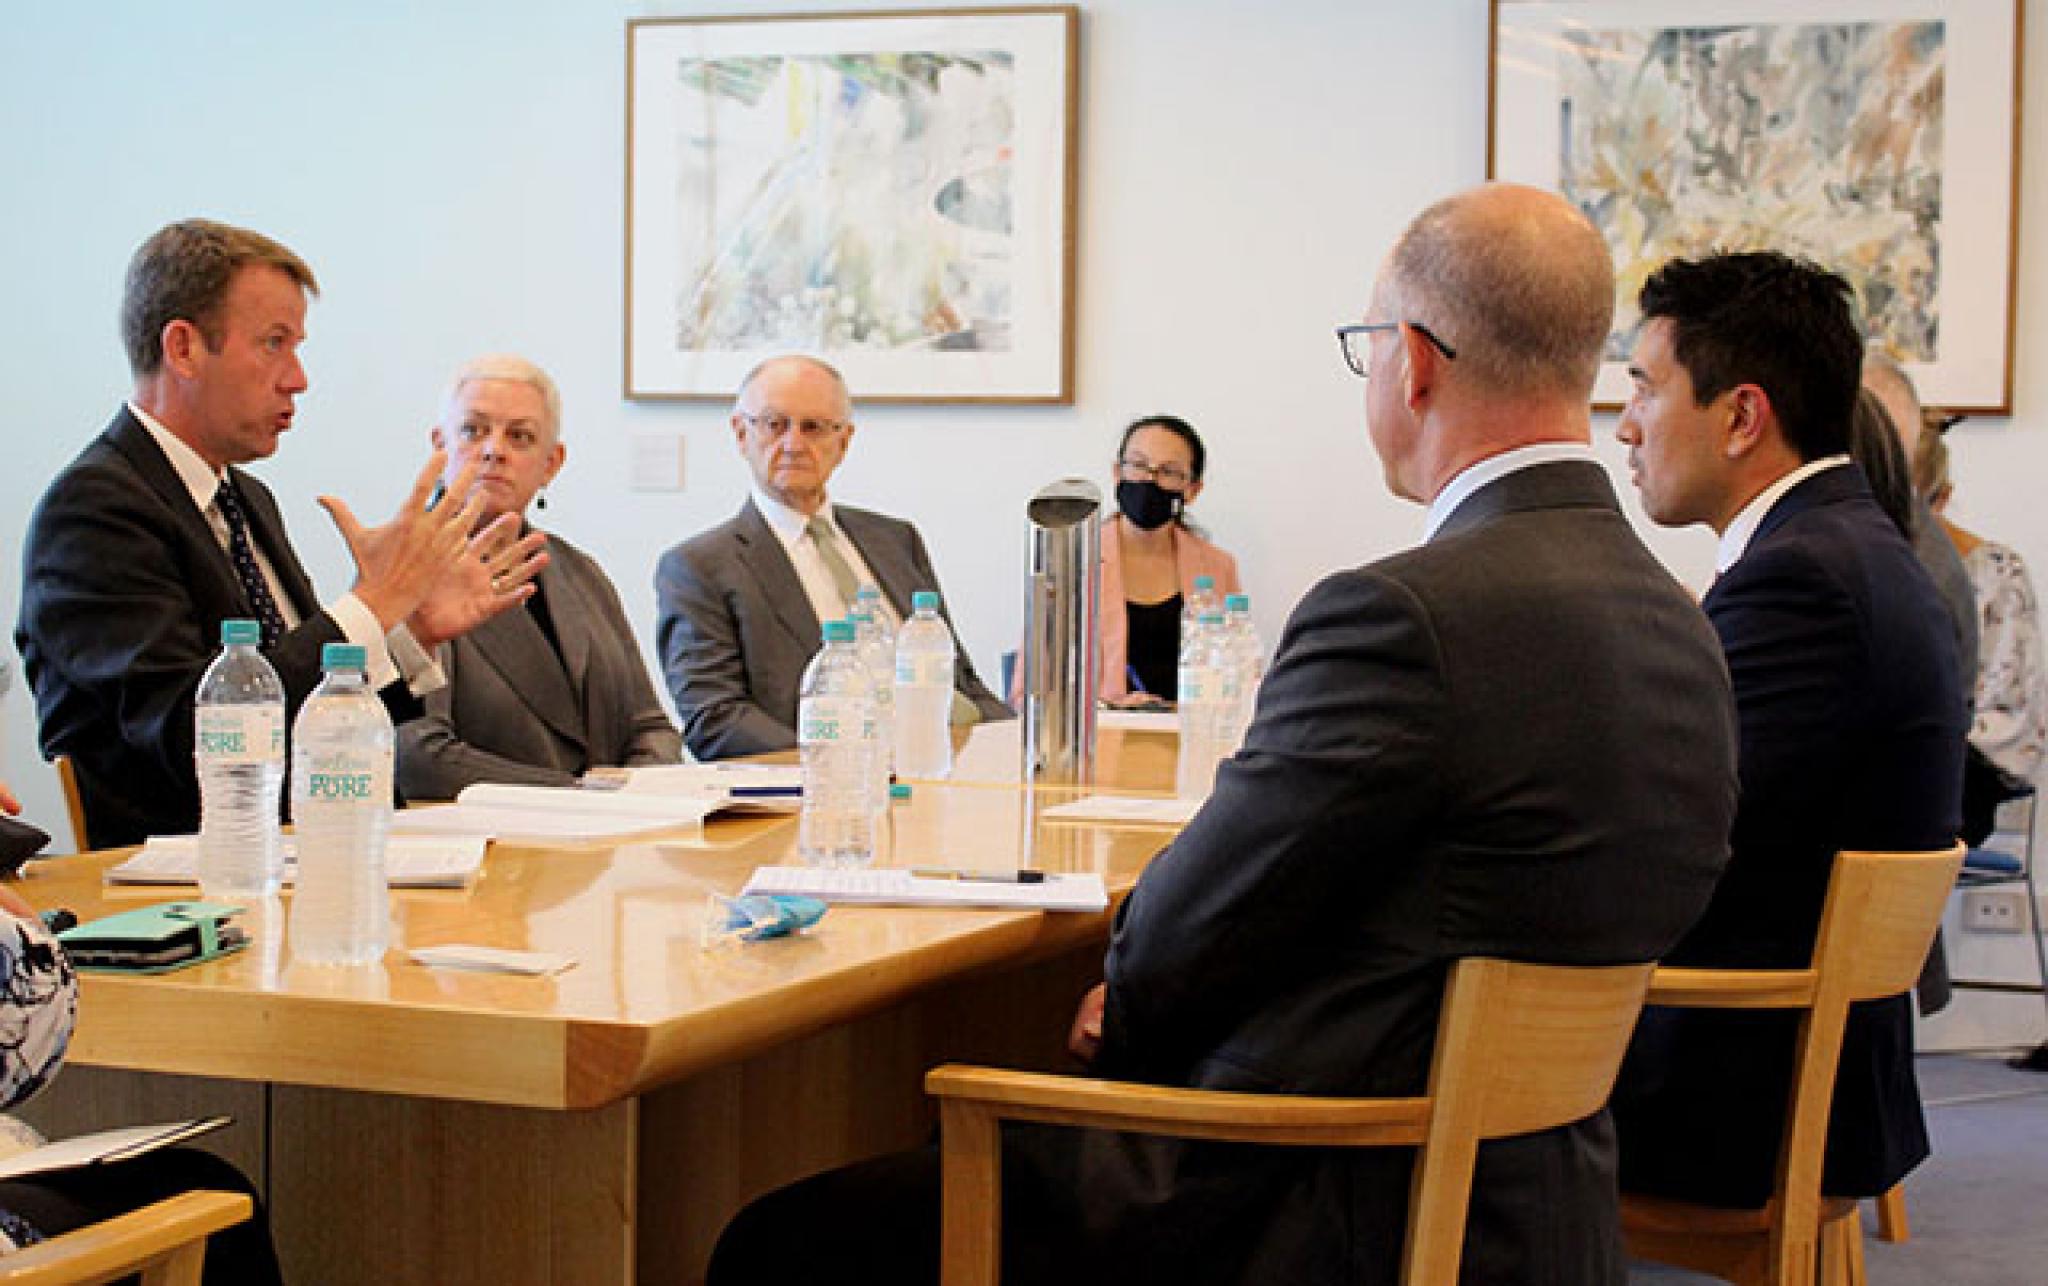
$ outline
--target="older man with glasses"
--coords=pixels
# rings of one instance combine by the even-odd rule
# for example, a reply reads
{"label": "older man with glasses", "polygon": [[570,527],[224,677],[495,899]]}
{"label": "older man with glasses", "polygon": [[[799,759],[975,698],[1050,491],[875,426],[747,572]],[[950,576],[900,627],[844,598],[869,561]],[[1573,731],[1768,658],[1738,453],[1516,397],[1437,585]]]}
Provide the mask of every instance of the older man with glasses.
{"label": "older man with glasses", "polygon": [[[751,496],[734,518],[667,551],[657,565],[658,647],[688,748],[702,760],[793,748],[801,672],[820,645],[821,622],[844,618],[863,584],[881,590],[881,609],[894,625],[909,617],[913,592],[940,588],[924,543],[913,524],[886,515],[832,503],[826,488],[854,438],[853,409],[844,380],[829,363],[792,354],[764,361],[742,380],[731,420],[737,446],[752,472]],[[954,722],[1011,717],[1012,712],[982,682],[956,639]]]}

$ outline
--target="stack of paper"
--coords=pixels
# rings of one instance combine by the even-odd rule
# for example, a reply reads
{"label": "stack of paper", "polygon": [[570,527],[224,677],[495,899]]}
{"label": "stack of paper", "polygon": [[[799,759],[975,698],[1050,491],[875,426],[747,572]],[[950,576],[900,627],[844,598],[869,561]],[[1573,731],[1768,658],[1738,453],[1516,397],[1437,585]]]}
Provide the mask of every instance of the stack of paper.
{"label": "stack of paper", "polygon": [[602,841],[680,829],[701,830],[704,817],[720,805],[716,799],[688,796],[630,795],[563,787],[544,787],[481,783],[464,788],[451,806],[402,810],[393,818],[393,836],[465,836],[504,840]]}
{"label": "stack of paper", "polygon": [[1027,883],[959,878],[922,878],[905,869],[832,868],[765,866],[755,869],[742,894],[790,894],[817,898],[829,903],[961,907],[987,907],[1094,912],[1104,911],[1109,900],[1100,874],[1048,874],[1039,882]]}
{"label": "stack of paper", "polygon": [[1202,806],[1203,799],[1175,797],[1160,798],[1124,796],[1091,795],[1043,810],[1045,819],[1078,822],[1141,823],[1178,826],[1186,824]]}
{"label": "stack of paper", "polygon": [[[386,844],[387,883],[393,887],[430,888],[461,888],[477,870],[485,853],[483,838],[427,838],[395,836]],[[105,872],[104,880],[111,884],[196,884],[197,835],[149,837],[139,853]],[[294,840],[290,835],[283,838],[285,866],[282,881],[293,884],[295,877]]]}

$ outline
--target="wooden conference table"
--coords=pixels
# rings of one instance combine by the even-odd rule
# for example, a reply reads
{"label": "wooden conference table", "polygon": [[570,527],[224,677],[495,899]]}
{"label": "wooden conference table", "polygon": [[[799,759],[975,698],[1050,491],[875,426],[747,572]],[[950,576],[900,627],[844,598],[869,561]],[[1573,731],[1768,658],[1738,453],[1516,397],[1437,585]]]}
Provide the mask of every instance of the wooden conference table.
{"label": "wooden conference table", "polygon": [[[923,1070],[952,1057],[1056,1069],[1073,1003],[1098,978],[1109,914],[839,907],[801,938],[704,948],[699,933],[710,892],[736,893],[755,865],[795,861],[793,818],[712,819],[701,838],[543,848],[494,845],[471,889],[398,891],[396,944],[381,967],[333,970],[293,964],[276,904],[245,917],[256,942],[234,957],[157,978],[85,976],[77,1030],[63,1075],[22,1113],[52,1135],[221,1111],[237,1120],[212,1141],[265,1189],[288,1280],[306,1283],[603,1283],[696,1281],[723,1222],[750,1197],[816,1169],[924,1141],[934,1119],[920,1088]],[[1042,809],[1086,792],[1019,784],[1015,722],[973,729],[949,784],[918,783],[881,829],[878,864],[1100,871],[1120,898],[1171,831],[1043,821]],[[107,890],[100,875],[126,851],[35,863],[19,888],[38,907],[68,906],[85,919],[164,898],[164,891]],[[1096,789],[1169,793],[1175,749],[1170,733],[1103,732]],[[436,970],[409,963],[404,949],[453,942],[571,954],[577,965],[548,979]]]}

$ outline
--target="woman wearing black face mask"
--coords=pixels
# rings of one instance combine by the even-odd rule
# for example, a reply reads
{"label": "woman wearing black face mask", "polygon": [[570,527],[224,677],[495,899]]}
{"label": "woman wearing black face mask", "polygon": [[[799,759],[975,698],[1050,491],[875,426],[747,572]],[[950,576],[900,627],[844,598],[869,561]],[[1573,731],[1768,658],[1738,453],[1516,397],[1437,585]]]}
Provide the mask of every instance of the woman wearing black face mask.
{"label": "woman wearing black face mask", "polygon": [[1101,673],[1098,696],[1115,705],[1142,705],[1176,698],[1181,615],[1200,575],[1212,578],[1217,599],[1242,591],[1234,558],[1188,528],[1183,509],[1200,494],[1206,451],[1192,426],[1180,418],[1162,414],[1135,420],[1124,432],[1115,467],[1118,512],[1103,524],[1100,614]]}

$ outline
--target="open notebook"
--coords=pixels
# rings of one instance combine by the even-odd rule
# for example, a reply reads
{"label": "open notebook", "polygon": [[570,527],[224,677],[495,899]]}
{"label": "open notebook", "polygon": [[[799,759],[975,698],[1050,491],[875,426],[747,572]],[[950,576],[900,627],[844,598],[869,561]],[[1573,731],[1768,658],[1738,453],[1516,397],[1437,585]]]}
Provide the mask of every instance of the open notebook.
{"label": "open notebook", "polygon": [[953,878],[923,878],[905,869],[829,868],[794,866],[763,866],[755,869],[742,894],[775,893],[814,897],[832,904],[849,904],[1001,908],[1096,912],[1106,909],[1108,902],[1104,882],[1100,874],[1048,874],[1038,883],[1014,883]]}
{"label": "open notebook", "polygon": [[[399,888],[462,888],[481,865],[486,840],[475,836],[394,837],[386,845],[386,883]],[[105,871],[106,884],[171,885],[197,883],[197,835],[151,836],[138,854]],[[293,836],[283,837],[285,866],[283,882],[293,884],[295,874]]]}
{"label": "open notebook", "polygon": [[392,836],[460,836],[507,840],[606,841],[673,831],[701,831],[704,817],[723,806],[723,799],[707,795],[645,794],[566,787],[546,787],[479,783],[462,790],[453,805],[403,809],[393,819]]}

